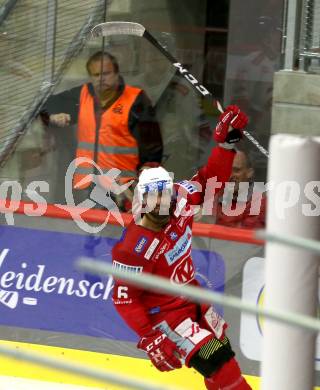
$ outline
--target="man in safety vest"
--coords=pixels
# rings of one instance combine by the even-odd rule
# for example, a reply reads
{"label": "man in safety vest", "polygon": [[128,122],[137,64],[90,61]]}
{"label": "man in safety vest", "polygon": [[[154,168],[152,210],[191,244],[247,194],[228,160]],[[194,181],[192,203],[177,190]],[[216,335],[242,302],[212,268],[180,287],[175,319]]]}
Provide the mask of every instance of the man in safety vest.
{"label": "man in safety vest", "polygon": [[77,122],[77,138],[76,157],[86,159],[78,165],[73,178],[74,189],[81,190],[90,188],[92,182],[88,179],[88,175],[101,174],[101,184],[105,185],[101,173],[106,174],[112,167],[121,170],[119,177],[121,184],[136,177],[137,170],[142,166],[161,162],[163,150],[161,132],[149,99],[142,89],[126,85],[119,73],[119,66],[116,58],[111,53],[99,51],[88,59],[86,66],[91,82],[53,96],[48,101],[42,113],[47,117],[49,124],[60,127],[65,127]]}

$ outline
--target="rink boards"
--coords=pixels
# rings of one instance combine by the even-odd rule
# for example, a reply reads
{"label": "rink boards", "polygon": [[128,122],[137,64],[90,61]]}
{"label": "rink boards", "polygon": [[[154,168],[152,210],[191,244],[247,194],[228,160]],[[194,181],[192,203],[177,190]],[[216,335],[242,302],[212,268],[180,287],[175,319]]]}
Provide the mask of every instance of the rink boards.
{"label": "rink boards", "polygon": [[[165,385],[175,385],[180,388],[191,390],[203,388],[203,381],[201,376],[194,371],[185,368],[168,373],[162,373],[154,369],[147,360],[143,359],[92,352],[54,347],[49,347],[40,345],[6,342],[5,345],[13,345],[19,348],[26,348],[51,355],[52,356],[70,360],[74,362],[84,363],[97,368],[105,369],[140,379],[145,379]],[[43,388],[42,381],[57,383],[56,387],[51,388],[59,390],[58,384],[71,384],[71,390],[73,386],[86,386],[101,389],[105,389],[106,385],[86,378],[82,378],[72,375],[62,373],[47,369],[40,369],[32,365],[18,362],[14,362],[8,359],[0,358],[1,370],[1,375],[31,379],[39,381],[39,388]],[[248,380],[257,390],[259,381],[256,377],[247,377]],[[106,389],[111,390],[121,389],[120,387],[108,385]],[[37,382],[33,381],[31,386],[35,389]],[[63,386],[61,390],[68,389]]]}
{"label": "rink boards", "polygon": [[[174,384],[186,389],[202,388],[202,377],[192,370],[184,369],[165,374],[157,371],[136,348],[137,338],[126,326],[113,308],[111,300],[113,281],[109,278],[102,279],[82,274],[73,267],[74,260],[83,255],[111,261],[111,249],[121,233],[121,228],[109,227],[100,241],[92,240],[82,232],[75,229],[71,221],[62,221],[45,218],[30,221],[27,217],[19,216],[14,226],[0,225],[0,337],[3,343],[20,348],[27,348],[117,372],[166,384]],[[247,299],[263,305],[263,248],[258,245],[193,237],[193,257],[196,267],[197,278],[204,287]],[[231,325],[228,334],[243,370],[254,389],[259,389],[259,364],[261,357],[261,342],[263,330],[263,321],[253,316],[246,316],[233,309],[216,307]],[[0,358],[0,376],[21,378],[81,386],[104,388],[101,384],[85,379],[36,367],[29,364]],[[108,389],[120,388],[109,385]]]}

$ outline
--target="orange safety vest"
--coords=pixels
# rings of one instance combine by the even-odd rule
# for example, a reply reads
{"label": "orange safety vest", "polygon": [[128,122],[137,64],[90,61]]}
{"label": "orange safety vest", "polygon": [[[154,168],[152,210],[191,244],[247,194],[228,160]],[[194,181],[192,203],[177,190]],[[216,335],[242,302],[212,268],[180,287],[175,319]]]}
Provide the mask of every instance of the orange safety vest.
{"label": "orange safety vest", "polygon": [[[130,110],[134,102],[141,91],[141,89],[125,85],[124,90],[117,100],[106,110],[101,115],[96,163],[104,174],[110,169],[115,168],[121,169],[121,183],[136,177],[136,169],[139,162],[138,149],[138,145],[136,140],[132,135],[128,126],[128,122]],[[90,93],[86,83],[81,89],[79,114],[78,121],[78,133],[77,158],[82,157],[89,159],[93,161],[94,157],[96,137],[96,122],[94,106],[94,98]],[[82,189],[87,187],[93,182],[88,179],[88,175],[94,173],[94,165],[86,162],[78,165],[73,178],[73,184],[75,188]],[[85,177],[86,183],[79,184]],[[101,171],[96,173],[101,176]],[[98,180],[103,181],[101,177]]]}

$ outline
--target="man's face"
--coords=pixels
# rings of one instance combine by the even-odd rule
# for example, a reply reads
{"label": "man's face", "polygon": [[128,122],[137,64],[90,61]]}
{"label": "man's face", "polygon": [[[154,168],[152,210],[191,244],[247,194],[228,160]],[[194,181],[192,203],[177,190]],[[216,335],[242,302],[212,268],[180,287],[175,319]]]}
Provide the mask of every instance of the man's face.
{"label": "man's face", "polygon": [[163,224],[163,222],[168,221],[170,216],[171,195],[171,191],[165,190],[161,192],[150,192],[144,195],[143,200],[145,211],[146,213],[152,220],[155,223]]}
{"label": "man's face", "polygon": [[239,183],[243,182],[247,182],[250,181],[253,175],[253,169],[249,167],[248,166],[248,162],[246,156],[243,152],[239,151],[241,152],[237,152],[233,162],[232,171],[230,179],[230,182],[235,182],[235,191],[237,192],[239,189]]}
{"label": "man's face", "polygon": [[89,65],[89,74],[93,85],[96,92],[99,93],[105,92],[109,90],[115,90],[118,85],[119,75],[114,71],[114,67],[111,61],[106,57],[103,58],[103,64],[100,60],[94,61]]}

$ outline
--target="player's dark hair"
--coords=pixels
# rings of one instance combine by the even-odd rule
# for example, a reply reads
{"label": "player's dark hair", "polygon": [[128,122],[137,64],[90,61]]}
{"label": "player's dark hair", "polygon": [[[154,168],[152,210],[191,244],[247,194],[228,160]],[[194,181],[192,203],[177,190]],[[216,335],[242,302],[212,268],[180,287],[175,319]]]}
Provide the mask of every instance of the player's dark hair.
{"label": "player's dark hair", "polygon": [[119,73],[119,65],[117,59],[111,53],[104,51],[99,51],[91,55],[87,61],[86,66],[87,71],[90,75],[90,71],[89,68],[92,62],[101,61],[105,58],[109,59],[113,65],[114,71],[115,73]]}

